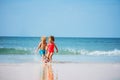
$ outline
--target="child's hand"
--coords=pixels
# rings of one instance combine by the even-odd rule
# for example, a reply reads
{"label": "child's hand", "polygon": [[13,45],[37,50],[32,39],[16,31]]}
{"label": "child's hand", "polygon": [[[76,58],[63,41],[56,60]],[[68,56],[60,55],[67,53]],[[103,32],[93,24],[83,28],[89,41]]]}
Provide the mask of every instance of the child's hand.
{"label": "child's hand", "polygon": [[56,50],[56,53],[58,53],[58,50]]}

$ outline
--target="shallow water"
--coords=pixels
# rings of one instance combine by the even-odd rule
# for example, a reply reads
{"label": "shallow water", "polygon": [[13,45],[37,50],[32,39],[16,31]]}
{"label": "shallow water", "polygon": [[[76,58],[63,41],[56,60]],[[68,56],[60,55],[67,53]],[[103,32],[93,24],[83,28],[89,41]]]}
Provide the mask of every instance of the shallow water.
{"label": "shallow water", "polygon": [[[74,55],[54,55],[53,58],[53,62],[56,63],[72,63],[87,62],[101,62],[104,63],[102,62],[107,63],[112,63],[110,62],[116,63],[120,62],[120,56],[88,56]],[[0,63],[40,63],[41,61],[41,56],[37,55],[38,56],[32,55],[0,55]]]}

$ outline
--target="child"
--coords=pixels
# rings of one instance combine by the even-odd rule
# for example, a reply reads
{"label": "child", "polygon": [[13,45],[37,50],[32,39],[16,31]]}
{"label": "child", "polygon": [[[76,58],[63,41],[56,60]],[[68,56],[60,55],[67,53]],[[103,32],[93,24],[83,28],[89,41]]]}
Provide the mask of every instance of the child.
{"label": "child", "polygon": [[36,50],[37,53],[39,49],[39,53],[42,57],[42,61],[44,61],[45,57],[46,50],[45,52],[47,44],[46,39],[46,37],[45,36],[41,37],[41,41],[38,46]]}
{"label": "child", "polygon": [[47,45],[47,57],[51,63],[52,59],[52,57],[54,53],[54,49],[55,47],[57,53],[58,51],[58,49],[54,42],[55,40],[54,41],[54,36],[50,36],[48,40],[49,42]]}

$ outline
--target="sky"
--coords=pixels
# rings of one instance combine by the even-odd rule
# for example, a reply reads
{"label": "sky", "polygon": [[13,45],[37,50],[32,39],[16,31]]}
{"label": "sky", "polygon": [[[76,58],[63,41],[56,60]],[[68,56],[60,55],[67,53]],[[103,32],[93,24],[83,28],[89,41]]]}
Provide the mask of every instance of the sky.
{"label": "sky", "polygon": [[44,35],[46,36],[53,35],[57,37],[120,37],[120,1],[118,0],[0,0],[0,36],[40,36]]}

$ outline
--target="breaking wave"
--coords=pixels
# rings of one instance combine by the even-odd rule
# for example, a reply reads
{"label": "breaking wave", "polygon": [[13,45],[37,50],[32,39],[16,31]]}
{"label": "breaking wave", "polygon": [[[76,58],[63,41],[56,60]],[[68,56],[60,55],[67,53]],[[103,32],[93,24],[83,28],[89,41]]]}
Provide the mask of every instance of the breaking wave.
{"label": "breaking wave", "polygon": [[60,49],[59,52],[60,54],[64,54],[68,55],[66,54],[79,55],[88,55],[99,56],[103,56],[101,55],[106,56],[120,56],[120,50],[117,49],[105,51],[99,50],[92,50],[92,51],[84,49],[77,50],[75,49]]}
{"label": "breaking wave", "polygon": [[[96,50],[89,51],[91,50],[81,49],[80,50],[65,48],[67,49],[63,48],[65,49],[59,49],[59,51],[58,55],[88,55],[99,56],[103,56],[101,55],[105,56],[103,55],[108,56],[120,56],[120,50],[118,49],[110,50],[106,51]],[[35,49],[36,48],[0,48],[0,55],[12,55],[10,54],[17,55],[34,55]]]}

